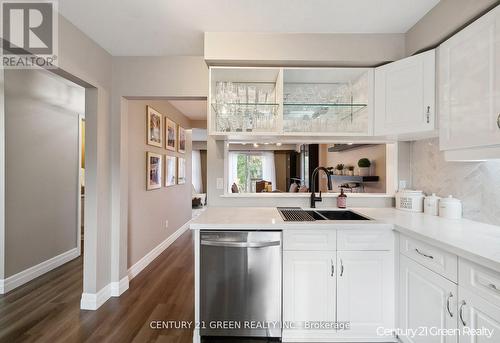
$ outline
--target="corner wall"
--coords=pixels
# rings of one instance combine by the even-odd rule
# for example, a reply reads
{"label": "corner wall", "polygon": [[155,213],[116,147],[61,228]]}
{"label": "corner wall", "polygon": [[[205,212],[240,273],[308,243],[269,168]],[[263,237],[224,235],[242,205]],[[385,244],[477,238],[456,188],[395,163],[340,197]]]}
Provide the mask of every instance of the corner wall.
{"label": "corner wall", "polygon": [[[182,154],[146,144],[146,106],[148,105],[185,128],[190,128],[190,120],[166,101],[128,100],[128,107],[128,239],[128,249],[127,268],[131,267],[174,233],[191,219],[191,196],[192,192],[191,179],[191,139],[190,130],[187,131],[186,152]],[[165,175],[165,155],[181,157],[186,158],[186,184],[164,187]],[[162,188],[146,191],[146,152],[154,152],[162,155]],[[168,220],[168,228],[165,227],[165,220]]]}
{"label": "corner wall", "polygon": [[9,277],[61,254],[77,248],[78,240],[77,233],[78,229],[79,165],[79,116],[85,113],[85,90],[45,70],[5,70],[6,179],[5,254],[5,278]]}
{"label": "corner wall", "polygon": [[409,56],[420,51],[435,47],[469,22],[473,20],[494,6],[499,4],[498,0],[441,0],[438,4],[416,23],[405,35],[406,47],[406,55]]}

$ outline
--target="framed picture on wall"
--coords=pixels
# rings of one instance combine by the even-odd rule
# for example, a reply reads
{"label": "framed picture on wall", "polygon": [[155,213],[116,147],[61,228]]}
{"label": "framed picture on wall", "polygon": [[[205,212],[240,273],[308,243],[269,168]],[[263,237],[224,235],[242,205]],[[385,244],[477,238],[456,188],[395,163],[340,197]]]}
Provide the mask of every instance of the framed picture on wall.
{"label": "framed picture on wall", "polygon": [[162,135],[162,115],[151,107],[152,106],[147,106],[147,144],[152,146],[161,147],[163,146]]}
{"label": "framed picture on wall", "polygon": [[186,145],[186,133],[184,128],[180,126],[178,128],[178,152],[181,153],[185,153]]}
{"label": "framed picture on wall", "polygon": [[177,124],[171,120],[167,118],[165,118],[165,129],[166,145],[166,149],[169,150],[174,151],[176,150],[177,142]]}
{"label": "framed picture on wall", "polygon": [[178,162],[177,184],[185,184],[186,182],[186,159],[182,157],[179,157],[177,158]]}
{"label": "framed picture on wall", "polygon": [[147,178],[147,190],[152,190],[156,189],[161,188],[162,184],[162,155],[150,152],[147,152],[147,161],[146,165],[147,173],[146,172]]}
{"label": "framed picture on wall", "polygon": [[165,186],[167,187],[171,186],[176,185],[177,181],[177,167],[176,169],[177,161],[177,157],[173,156],[170,156],[166,155],[165,158]]}

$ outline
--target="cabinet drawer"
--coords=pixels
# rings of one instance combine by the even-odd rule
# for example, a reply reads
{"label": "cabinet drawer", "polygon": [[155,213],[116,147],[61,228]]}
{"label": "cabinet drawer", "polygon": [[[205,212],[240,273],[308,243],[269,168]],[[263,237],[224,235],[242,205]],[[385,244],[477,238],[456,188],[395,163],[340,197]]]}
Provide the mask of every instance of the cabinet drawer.
{"label": "cabinet drawer", "polygon": [[283,233],[283,250],[299,250],[322,251],[336,251],[336,230],[285,230]]}
{"label": "cabinet drawer", "polygon": [[418,262],[437,273],[456,283],[458,279],[457,275],[458,271],[458,257],[455,255],[418,240],[413,239],[405,236],[401,236],[400,241],[400,252],[410,258]]}
{"label": "cabinet drawer", "polygon": [[382,229],[351,229],[349,230],[338,230],[337,237],[337,249],[343,251],[381,250],[393,250],[394,246],[394,241],[393,239],[394,235],[392,230]]}
{"label": "cabinet drawer", "polygon": [[493,304],[500,307],[500,273],[491,269],[481,266],[467,260],[460,258],[459,261],[459,285],[470,290],[481,296]]}

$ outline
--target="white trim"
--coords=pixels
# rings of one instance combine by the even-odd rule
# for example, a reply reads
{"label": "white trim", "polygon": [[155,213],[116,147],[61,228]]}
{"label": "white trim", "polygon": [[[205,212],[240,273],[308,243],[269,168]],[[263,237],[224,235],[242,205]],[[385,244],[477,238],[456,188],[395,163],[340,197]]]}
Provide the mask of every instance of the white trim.
{"label": "white trim", "polygon": [[109,284],[104,287],[97,293],[82,293],[82,296],[80,305],[80,309],[85,310],[96,310],[103,304],[111,297],[111,284]]}
{"label": "white trim", "polygon": [[186,231],[188,230],[190,221],[185,224],[171,235],[152,250],[128,270],[128,275],[123,278],[118,282],[112,282],[104,287],[98,293],[83,293],[81,298],[80,307],[83,310],[96,310],[107,301],[110,297],[118,297],[126,291],[129,287],[129,281],[135,277],[166,249],[179,237]]}
{"label": "white trim", "polygon": [[141,272],[145,268],[166,249],[180,236],[187,230],[188,230],[190,221],[189,221],[181,227],[142,258],[132,266],[128,270],[128,275],[130,281]]}
{"label": "white trim", "polygon": [[77,188],[77,242],[76,242],[79,255],[81,254],[81,235],[82,215],[81,217],[82,201],[81,187],[82,185],[81,181],[82,179],[82,170],[81,166],[82,162],[82,130],[83,128],[82,121],[85,117],[79,113],[78,118],[78,158],[77,175],[78,175]]}
{"label": "white trim", "polygon": [[128,276],[126,276],[117,282],[111,282],[110,285],[110,295],[113,297],[118,297],[126,291],[129,287],[129,280]]}
{"label": "white trim", "polygon": [[79,255],[78,248],[74,248],[54,257],[39,264],[22,271],[3,280],[0,280],[0,294],[4,294],[46,273],[78,257]]}

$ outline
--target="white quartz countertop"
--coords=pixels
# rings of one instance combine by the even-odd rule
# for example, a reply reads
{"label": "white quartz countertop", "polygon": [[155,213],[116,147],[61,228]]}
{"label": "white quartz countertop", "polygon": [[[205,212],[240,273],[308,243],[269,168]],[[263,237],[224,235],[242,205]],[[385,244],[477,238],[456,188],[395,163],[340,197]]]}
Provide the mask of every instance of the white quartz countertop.
{"label": "white quartz countertop", "polygon": [[465,219],[455,220],[446,219],[421,213],[415,213],[398,210],[394,208],[352,208],[353,211],[373,219],[373,221],[327,221],[305,222],[284,222],[276,208],[270,207],[210,207],[190,223],[190,229],[266,229],[274,230],[306,228],[352,228],[369,225],[392,227],[397,231],[412,237],[422,240],[475,262],[500,271],[500,226],[485,224]]}

